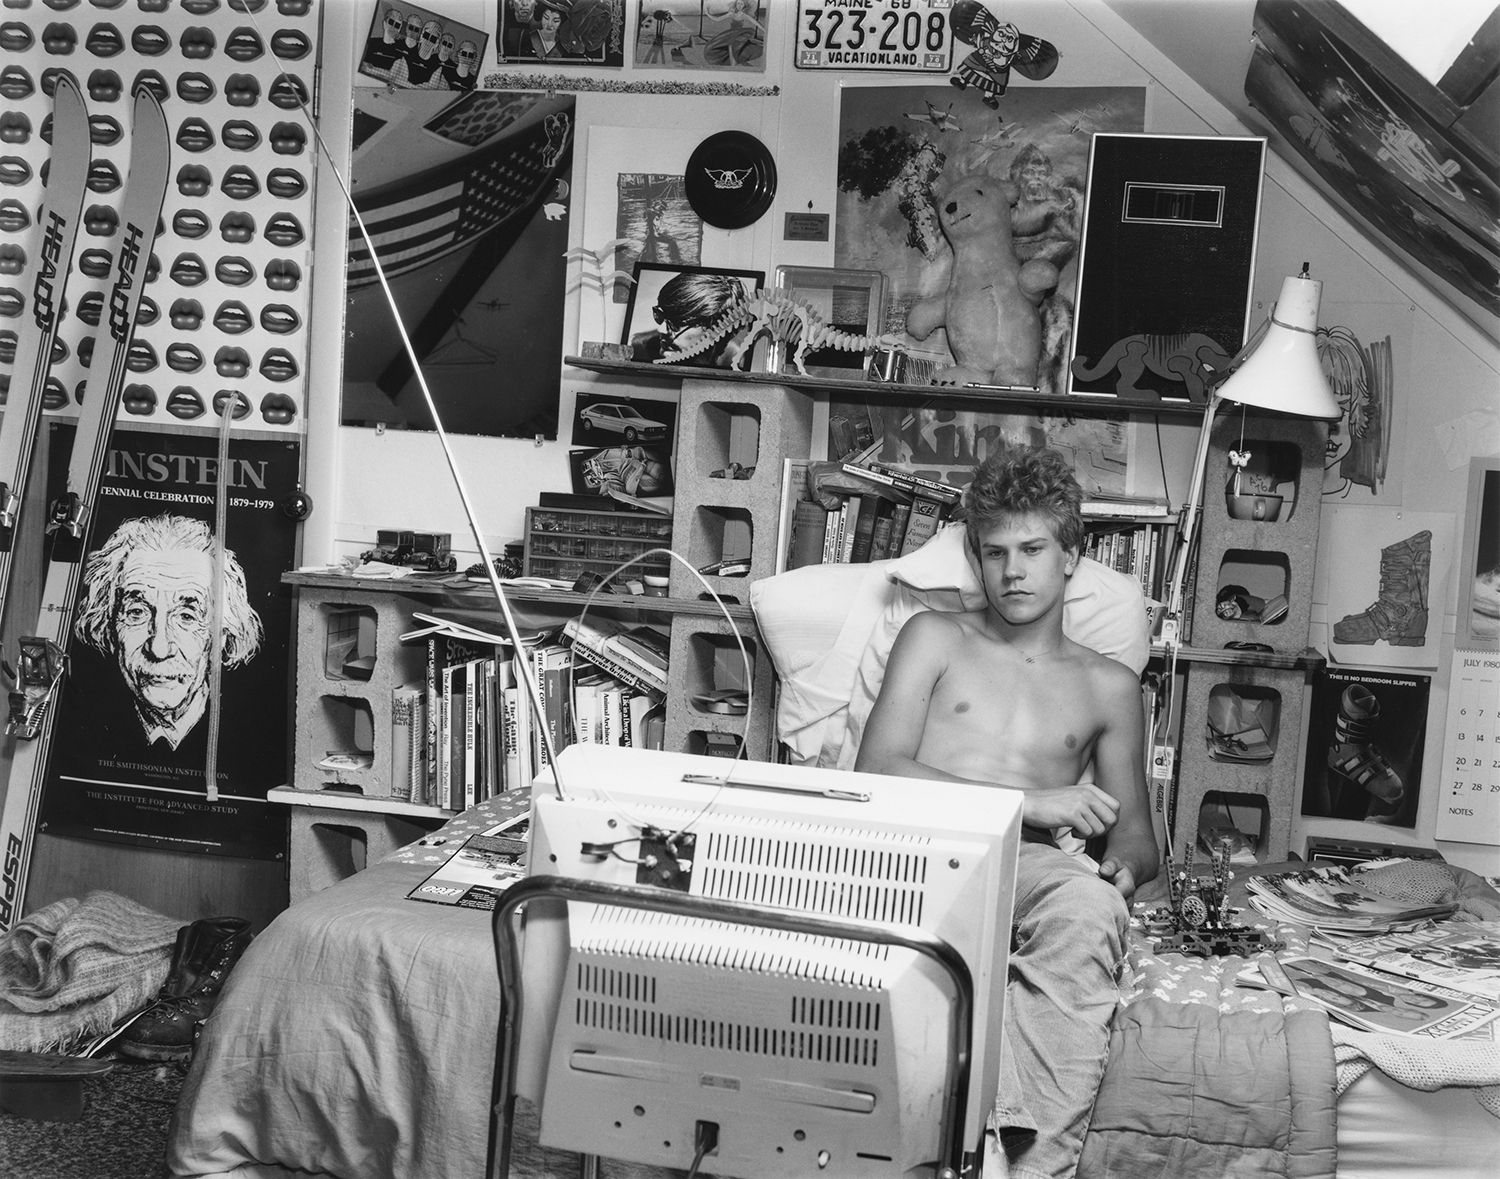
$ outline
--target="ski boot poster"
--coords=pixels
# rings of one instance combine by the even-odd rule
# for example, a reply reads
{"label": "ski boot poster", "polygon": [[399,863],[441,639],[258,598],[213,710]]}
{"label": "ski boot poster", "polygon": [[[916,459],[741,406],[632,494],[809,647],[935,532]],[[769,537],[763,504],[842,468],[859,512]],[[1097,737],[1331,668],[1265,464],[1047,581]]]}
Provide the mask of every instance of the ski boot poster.
{"label": "ski boot poster", "polygon": [[1331,660],[1340,664],[1437,669],[1449,575],[1453,560],[1454,516],[1441,513],[1417,513],[1390,508],[1337,506],[1326,510],[1328,653]]}
{"label": "ski boot poster", "polygon": [[1359,670],[1325,669],[1314,676],[1306,753],[1302,809],[1303,816],[1344,819],[1409,828],[1416,827],[1430,684],[1430,677]]}
{"label": "ski boot poster", "polygon": [[[209,802],[204,784],[212,690],[208,611],[213,553],[218,438],[212,435],[116,429],[107,455],[73,625],[67,639],[68,669],[57,700],[57,733],[40,810],[40,829],[48,834],[247,858],[278,859],[286,853],[286,815],[265,801],[268,789],[286,784],[288,737],[287,692],[291,620],[290,591],[279,579],[294,563],[295,522],[282,508],[298,487],[300,443],[293,438],[231,439],[224,569],[225,595],[217,771],[219,798]],[[50,472],[64,471],[72,426],[53,423]]]}
{"label": "ski boot poster", "polygon": [[300,103],[310,101],[318,56],[318,0],[269,0],[264,4],[146,1],[128,5],[37,3],[5,6],[0,27],[0,323],[0,342],[25,338],[32,282],[44,260],[37,205],[64,196],[44,182],[74,146],[55,107],[61,79],[71,79],[86,106],[81,225],[66,282],[67,313],[60,318],[44,402],[49,415],[76,415],[96,343],[102,344],[101,314],[114,259],[126,248],[122,227],[133,128],[132,95],[144,85],[161,101],[171,128],[168,184],[129,357],[120,420],[213,428],[213,397],[226,387],[240,390],[252,403],[242,427],[297,435],[303,428],[313,200],[313,139]]}

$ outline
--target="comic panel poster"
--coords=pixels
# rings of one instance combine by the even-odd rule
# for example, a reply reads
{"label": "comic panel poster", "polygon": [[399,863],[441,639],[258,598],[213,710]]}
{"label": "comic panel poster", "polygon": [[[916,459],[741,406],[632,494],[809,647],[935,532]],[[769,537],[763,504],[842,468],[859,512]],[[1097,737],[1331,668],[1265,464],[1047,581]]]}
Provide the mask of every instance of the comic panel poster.
{"label": "comic panel poster", "polygon": [[1317,672],[1313,681],[1306,751],[1302,807],[1303,816],[1343,819],[1408,828],[1416,827],[1431,677],[1362,670],[1327,669]]}
{"label": "comic panel poster", "polygon": [[[254,859],[283,858],[288,824],[283,810],[266,802],[267,790],[288,783],[289,659],[293,598],[279,577],[294,564],[295,523],[280,506],[298,487],[300,441],[236,438],[230,442],[220,719],[217,760],[218,801],[208,802],[205,789],[212,675],[209,619],[218,441],[214,434],[179,434],[116,429],[101,482],[68,650],[70,671],[59,694],[57,732],[40,812],[41,829],[54,835]],[[51,465],[60,493],[73,426],[51,424]]]}
{"label": "comic panel poster", "polygon": [[575,98],[481,90],[460,96],[421,90],[358,90],[354,97],[352,192],[365,228],[350,220],[342,422],[348,426],[432,430],[433,418],[386,298],[365,232],[369,233],[445,429],[451,433],[503,437],[557,437],[570,197]]}

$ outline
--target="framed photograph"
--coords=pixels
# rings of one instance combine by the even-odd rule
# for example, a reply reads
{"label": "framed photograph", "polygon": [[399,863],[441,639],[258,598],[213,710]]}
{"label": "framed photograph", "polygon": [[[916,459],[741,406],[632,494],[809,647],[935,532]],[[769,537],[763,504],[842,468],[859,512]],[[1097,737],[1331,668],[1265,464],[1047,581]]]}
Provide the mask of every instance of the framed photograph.
{"label": "framed photograph", "polygon": [[[709,327],[738,299],[748,298],[764,286],[764,271],[733,270],[643,262],[636,262],[620,343],[635,345],[635,359],[655,359],[669,344],[690,345],[694,335]],[[693,364],[726,367],[729,361],[721,342],[705,353],[692,359]]]}
{"label": "framed photograph", "polygon": [[[775,272],[775,290],[785,293],[812,308],[825,323],[853,335],[877,335],[884,330],[885,275],[881,271],[838,268],[781,266]],[[868,370],[869,359],[866,353],[822,348],[803,357],[803,365],[809,375],[843,378],[862,379]],[[791,359],[788,350],[777,344],[771,347],[768,364],[769,372],[790,371]]]}
{"label": "framed photograph", "polygon": [[624,66],[623,30],[626,19],[626,0],[495,0],[498,8],[497,62],[559,65]]}
{"label": "framed photograph", "polygon": [[376,5],[358,71],[400,88],[471,91],[476,87],[479,67],[489,40],[485,31],[409,3],[381,1]]}
{"label": "framed photograph", "polygon": [[1463,545],[1460,557],[1459,605],[1455,641],[1456,650],[1500,651],[1500,459],[1489,457],[1471,459]]}

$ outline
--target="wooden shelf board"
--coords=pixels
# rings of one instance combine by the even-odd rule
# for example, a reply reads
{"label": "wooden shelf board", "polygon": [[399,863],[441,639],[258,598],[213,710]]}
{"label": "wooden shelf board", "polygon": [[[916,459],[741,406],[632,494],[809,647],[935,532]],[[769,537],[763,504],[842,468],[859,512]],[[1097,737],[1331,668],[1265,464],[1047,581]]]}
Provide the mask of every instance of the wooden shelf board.
{"label": "wooden shelf board", "polygon": [[772,384],[792,387],[813,394],[858,394],[861,399],[909,401],[913,399],[940,398],[946,403],[966,402],[1026,405],[1046,414],[1133,414],[1201,420],[1206,404],[1165,401],[1140,401],[1103,396],[1076,395],[1058,396],[1036,393],[993,390],[965,386],[900,384],[852,379],[803,376],[798,374],[750,372],[682,365],[659,365],[645,362],[605,360],[578,356],[565,356],[566,365],[606,375],[657,379],[703,379],[735,383]]}
{"label": "wooden shelf board", "polygon": [[[1317,670],[1326,666],[1326,659],[1312,647],[1298,653],[1262,652],[1182,646],[1178,652],[1179,659],[1187,662],[1286,669],[1306,669]],[[1165,648],[1153,644],[1151,651],[1152,658],[1165,658]]]}
{"label": "wooden shelf board", "polygon": [[288,787],[276,787],[267,792],[267,801],[291,805],[357,812],[401,815],[425,818],[446,819],[452,817],[456,812],[441,808],[388,797],[373,797],[337,791],[316,791],[300,790]]}
{"label": "wooden shelf board", "polygon": [[[454,605],[469,609],[481,609],[495,601],[492,589],[487,583],[466,582],[450,583],[404,579],[366,579],[347,575],[297,572],[282,573],[281,583],[301,587],[358,592],[384,593],[451,599]],[[722,618],[723,614],[716,602],[689,599],[603,593],[594,595],[589,612],[625,610],[666,615],[695,615]],[[573,591],[514,586],[505,586],[505,592],[510,600],[563,606],[580,610],[590,595]],[[753,612],[748,603],[726,603],[730,617],[737,621],[754,622]],[[745,597],[751,583],[745,579]],[[496,619],[502,617],[496,605]]]}

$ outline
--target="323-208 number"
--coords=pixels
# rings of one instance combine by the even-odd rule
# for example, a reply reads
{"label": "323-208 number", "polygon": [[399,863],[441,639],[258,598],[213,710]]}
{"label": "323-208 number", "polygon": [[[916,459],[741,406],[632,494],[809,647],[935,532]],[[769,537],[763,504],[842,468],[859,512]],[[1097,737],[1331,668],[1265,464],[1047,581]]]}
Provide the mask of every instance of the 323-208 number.
{"label": "323-208 number", "polygon": [[[925,47],[930,53],[942,50],[945,43],[945,15],[939,11],[930,12],[924,21],[922,14],[911,10],[902,15],[889,10],[881,12],[879,23],[884,28],[866,29],[866,12],[857,9],[847,12],[839,8],[824,11],[810,10],[805,12],[807,32],[801,43],[807,49],[858,50],[865,46],[867,38],[876,38],[873,49],[888,52],[914,52],[923,47],[925,32]],[[899,29],[900,45],[894,41]]]}

